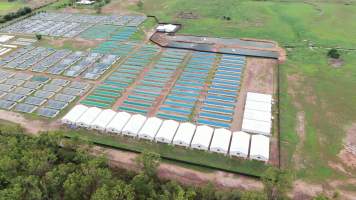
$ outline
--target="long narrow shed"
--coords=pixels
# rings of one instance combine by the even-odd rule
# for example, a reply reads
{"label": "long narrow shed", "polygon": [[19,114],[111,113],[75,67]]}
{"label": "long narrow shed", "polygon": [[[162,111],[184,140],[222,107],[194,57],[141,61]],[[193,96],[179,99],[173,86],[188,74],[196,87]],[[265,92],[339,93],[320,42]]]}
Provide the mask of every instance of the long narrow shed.
{"label": "long narrow shed", "polygon": [[179,127],[173,140],[173,144],[176,145],[185,147],[189,147],[193,137],[196,129],[196,125],[193,124],[188,122],[184,122],[186,123],[180,123]]}
{"label": "long narrow shed", "polygon": [[233,132],[230,146],[229,155],[238,157],[247,158],[248,156],[250,144],[250,134],[247,133],[242,131],[237,131],[239,132]]}
{"label": "long narrow shed", "polygon": [[166,143],[170,144],[171,143],[178,128],[179,124],[179,123],[173,120],[165,120],[162,124],[162,125],[159,130],[155,138],[156,141],[159,142]]}
{"label": "long narrow shed", "polygon": [[218,153],[221,153],[226,155],[228,153],[231,137],[231,131],[221,128],[217,128],[219,129],[215,129],[214,132],[210,147],[210,151]]}
{"label": "long narrow shed", "polygon": [[129,120],[131,118],[131,114],[130,114],[126,112],[118,112],[109,123],[106,127],[106,132],[119,134],[121,133],[123,128]]}
{"label": "long narrow shed", "polygon": [[80,104],[75,106],[61,119],[61,123],[70,125],[74,125],[77,120],[88,108],[89,107]]}
{"label": "long narrow shed", "polygon": [[137,136],[139,131],[142,127],[144,124],[146,120],[146,117],[142,115],[138,114],[134,114],[136,115],[133,115],[124,127],[122,131],[122,134],[129,136],[135,137]]}
{"label": "long narrow shed", "polygon": [[162,120],[156,117],[151,117],[147,119],[147,120],[139,132],[138,135],[139,138],[150,140],[152,141],[156,135],[158,131],[161,126],[162,122]]}
{"label": "long narrow shed", "polygon": [[250,154],[250,158],[256,160],[267,162],[269,160],[270,146],[270,138],[262,135],[252,135],[251,138]]}
{"label": "long narrow shed", "polygon": [[80,127],[86,128],[90,128],[91,123],[97,118],[102,111],[102,109],[95,107],[90,107],[90,108],[86,110],[83,114],[83,115],[80,116],[76,122],[76,125]]}
{"label": "long narrow shed", "polygon": [[106,127],[110,122],[116,114],[116,112],[110,109],[105,109],[107,110],[103,110],[100,114],[91,124],[91,128],[97,130],[101,131],[105,131]]}
{"label": "long narrow shed", "polygon": [[210,145],[210,144],[214,129],[210,127],[205,125],[200,125],[202,126],[197,126],[196,131],[194,135],[193,139],[191,143],[191,147],[195,149],[204,150],[208,150]]}

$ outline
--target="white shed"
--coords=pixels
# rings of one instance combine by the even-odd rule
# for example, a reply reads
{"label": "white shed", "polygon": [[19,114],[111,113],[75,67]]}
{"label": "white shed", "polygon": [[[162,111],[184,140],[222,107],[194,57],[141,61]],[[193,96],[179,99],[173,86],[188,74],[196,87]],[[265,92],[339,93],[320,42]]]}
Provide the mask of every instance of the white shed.
{"label": "white shed", "polygon": [[75,106],[61,119],[61,123],[70,125],[74,125],[77,120],[88,108],[87,106],[81,105],[80,104]]}
{"label": "white shed", "polygon": [[269,160],[270,142],[270,138],[262,135],[252,135],[251,137],[250,156],[251,159],[258,160],[266,162]]}
{"label": "white shed", "polygon": [[76,122],[76,125],[80,127],[86,128],[90,128],[91,123],[97,118],[102,111],[102,109],[95,107],[91,107],[85,111],[78,119]]}
{"label": "white shed", "polygon": [[237,131],[239,132],[234,132],[232,135],[232,139],[231,141],[229,153],[231,156],[235,156],[245,158],[249,157],[248,156],[250,144],[250,134],[247,133],[242,131]]}
{"label": "white shed", "polygon": [[269,122],[253,120],[244,118],[243,120],[242,127],[242,131],[246,131],[244,132],[259,134],[269,136],[271,135],[272,122],[270,120]]}
{"label": "white shed", "polygon": [[147,119],[147,120],[141,129],[138,134],[138,137],[141,138],[151,140],[153,140],[158,131],[161,126],[162,122],[162,120],[156,117],[151,117]]}
{"label": "white shed", "polygon": [[262,102],[270,104],[272,104],[272,95],[259,93],[249,92],[247,94],[246,101],[255,101]]}
{"label": "white shed", "polygon": [[269,103],[253,101],[246,101],[245,105],[245,109],[254,110],[262,111],[271,113],[271,104]]}
{"label": "white shed", "polygon": [[115,134],[120,134],[123,128],[129,120],[131,118],[131,114],[130,114],[126,112],[118,112],[109,123],[106,127],[106,132],[117,133]]}
{"label": "white shed", "polygon": [[226,155],[228,153],[231,137],[231,131],[228,130],[223,128],[217,128],[219,129],[215,129],[214,132],[210,147],[210,151],[218,153],[221,153]]}
{"label": "white shed", "polygon": [[186,123],[181,123],[179,126],[175,136],[173,140],[173,144],[176,145],[187,147],[189,147],[193,137],[196,129],[196,125],[193,124],[188,122],[184,122]]}
{"label": "white shed", "polygon": [[248,119],[260,121],[271,122],[271,116],[272,116],[270,112],[267,112],[255,110],[245,109],[243,117],[244,119]]}
{"label": "white shed", "polygon": [[155,139],[157,142],[168,143],[168,144],[171,143],[178,128],[179,124],[179,123],[173,120],[165,120],[162,124],[162,125],[159,130],[155,138]]}
{"label": "white shed", "polygon": [[197,126],[196,131],[194,135],[193,139],[191,143],[191,147],[195,149],[204,150],[208,150],[209,148],[210,143],[214,130],[214,129],[210,127],[205,125],[200,125],[202,126]]}
{"label": "white shed", "polygon": [[136,137],[141,128],[144,124],[146,120],[146,117],[142,115],[138,114],[134,114],[127,123],[122,130],[122,134],[130,136]]}
{"label": "white shed", "polygon": [[106,127],[114,117],[116,114],[116,112],[110,109],[105,109],[107,110],[103,110],[97,118],[92,122],[91,127],[93,129],[101,131],[105,131]]}

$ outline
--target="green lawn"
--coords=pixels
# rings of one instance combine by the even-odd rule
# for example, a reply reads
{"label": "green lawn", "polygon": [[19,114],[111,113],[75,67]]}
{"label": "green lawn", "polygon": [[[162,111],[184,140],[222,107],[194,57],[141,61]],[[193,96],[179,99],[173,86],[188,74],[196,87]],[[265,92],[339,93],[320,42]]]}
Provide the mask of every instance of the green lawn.
{"label": "green lawn", "polygon": [[4,15],[10,12],[14,12],[18,10],[18,9],[23,7],[26,6],[26,2],[25,4],[24,2],[19,0],[20,1],[8,2],[7,0],[5,1],[6,0],[1,0],[0,3],[0,15]]}
{"label": "green lawn", "polygon": [[163,159],[174,159],[174,162],[179,161],[185,162],[183,166],[190,166],[196,169],[200,169],[207,170],[203,167],[205,166],[218,169],[226,170],[231,172],[248,174],[254,176],[261,176],[263,172],[267,169],[267,165],[261,162],[241,159],[231,158],[220,154],[182,148],[176,147],[169,145],[157,143],[120,136],[101,135],[85,130],[78,130],[74,131],[67,131],[63,134],[69,137],[77,137],[91,142],[109,146],[116,148],[138,152],[149,151],[159,153]]}
{"label": "green lawn", "polygon": [[[346,4],[342,1],[311,1],[314,5],[292,0],[282,2],[278,1],[221,0],[197,0],[193,2],[189,0],[145,0],[143,9],[131,4],[130,9],[157,16],[161,21],[183,23],[183,28],[179,33],[188,34],[227,37],[246,37],[275,40],[283,46],[295,46],[288,53],[288,61],[280,67],[281,105],[281,135],[283,159],[283,166],[295,169],[297,177],[316,182],[324,182],[328,179],[343,178],[347,175],[330,167],[331,162],[341,164],[347,171],[355,174],[355,170],[350,169],[341,163],[337,155],[342,147],[342,140],[345,135],[345,130],[352,122],[356,122],[356,94],[355,90],[356,82],[356,51],[350,52],[341,52],[344,64],[341,68],[335,68],[329,65],[326,56],[327,50],[323,48],[309,49],[308,43],[323,47],[333,47],[356,48],[356,3]],[[296,132],[297,120],[297,113],[305,112],[305,138],[302,142]],[[197,19],[185,19],[177,18],[177,12],[191,12],[200,17]],[[294,156],[300,156],[302,163],[296,163]],[[231,17],[231,21],[222,20],[222,15]],[[300,148],[295,155],[297,147]]]}

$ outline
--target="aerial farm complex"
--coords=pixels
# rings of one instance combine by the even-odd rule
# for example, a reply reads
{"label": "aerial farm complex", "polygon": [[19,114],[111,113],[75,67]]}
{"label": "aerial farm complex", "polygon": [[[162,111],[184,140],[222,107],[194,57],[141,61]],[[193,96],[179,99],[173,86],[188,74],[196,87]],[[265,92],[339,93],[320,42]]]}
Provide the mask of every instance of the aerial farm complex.
{"label": "aerial farm complex", "polygon": [[[58,121],[70,130],[86,131],[98,135],[115,136],[113,140],[128,137],[140,140],[174,146],[174,148],[186,148],[190,151],[206,151],[244,161],[257,160],[262,163],[276,163],[278,158],[278,131],[274,126],[279,116],[275,111],[278,107],[277,81],[278,45],[273,42],[244,39],[209,38],[202,36],[179,35],[176,31],[180,25],[160,24],[149,40],[135,40],[131,39],[148,17],[141,15],[104,15],[76,14],[60,12],[39,12],[0,28],[0,108],[7,111],[19,113],[37,120]],[[83,50],[44,44],[36,35],[57,39],[96,41],[95,45]]]}

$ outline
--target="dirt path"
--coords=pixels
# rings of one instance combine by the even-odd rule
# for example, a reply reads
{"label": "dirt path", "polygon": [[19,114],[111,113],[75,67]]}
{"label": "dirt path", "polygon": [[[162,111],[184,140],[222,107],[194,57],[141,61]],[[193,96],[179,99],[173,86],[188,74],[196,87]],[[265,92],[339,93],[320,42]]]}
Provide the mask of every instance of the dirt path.
{"label": "dirt path", "polygon": [[[159,167],[158,172],[158,176],[163,179],[170,179],[175,180],[183,184],[190,185],[198,185],[205,184],[209,182],[214,183],[217,187],[232,188],[236,188],[250,190],[262,190],[263,186],[261,182],[255,179],[250,178],[229,173],[219,171],[207,172],[203,172],[178,166],[173,164],[162,163]],[[122,168],[134,170],[138,170],[135,160],[138,154],[134,153],[110,149],[106,149],[99,147],[95,147],[95,154],[102,154],[107,156],[112,166]]]}
{"label": "dirt path", "polygon": [[56,130],[60,128],[60,123],[58,120],[52,121],[54,122],[49,122],[37,120],[31,120],[27,119],[21,114],[9,111],[1,110],[0,111],[0,118],[1,120],[10,121],[16,123],[20,125],[28,132],[35,135],[43,131],[49,131]]}

